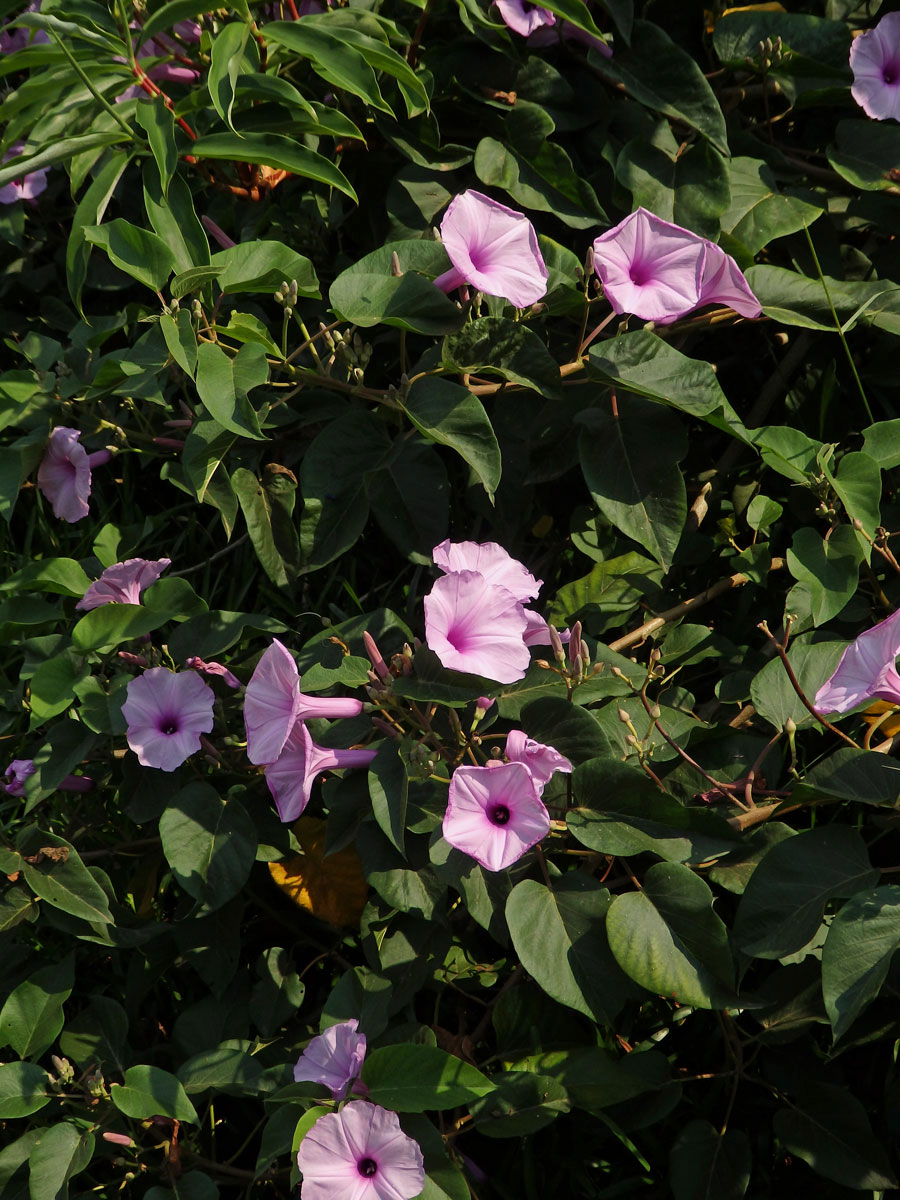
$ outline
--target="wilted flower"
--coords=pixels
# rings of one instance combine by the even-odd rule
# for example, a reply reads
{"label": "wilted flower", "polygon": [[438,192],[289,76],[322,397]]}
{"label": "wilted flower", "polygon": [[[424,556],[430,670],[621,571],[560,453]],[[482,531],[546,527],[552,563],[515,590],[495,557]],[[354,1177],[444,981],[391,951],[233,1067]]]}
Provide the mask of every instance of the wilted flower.
{"label": "wilted flower", "polygon": [[375,750],[359,749],[330,749],[314,743],[303,721],[297,719],[277,760],[267,765],[265,771],[266,780],[282,821],[287,822],[296,820],[303,812],[310,800],[312,787],[318,775],[327,770],[338,770],[367,766],[375,756]]}
{"label": "wilted flower", "polygon": [[38,470],[38,487],[50,502],[56,517],[73,524],[89,514],[88,502],[91,491],[91,468],[109,461],[110,451],[102,450],[89,455],[79,443],[80,431],[67,427],[55,427],[51,433],[45,454]]}
{"label": "wilted flower", "polygon": [[206,662],[197,656],[191,656],[185,660],[185,665],[204,674],[221,678],[225,684],[231,688],[236,689],[242,686],[239,679],[224,665],[217,662]]}
{"label": "wilted flower", "polygon": [[521,730],[511,730],[506,739],[506,757],[512,762],[519,762],[527,767],[540,792],[555,772],[571,773],[573,769],[572,763],[553,747],[538,742],[530,738]]}
{"label": "wilted flower", "polygon": [[478,674],[502,683],[510,683],[523,677],[530,662],[530,654],[524,640],[527,624],[524,607],[506,588],[488,584],[480,573],[466,570],[445,575],[437,580],[424,601],[427,644],[445,667]]}
{"label": "wilted flower", "polygon": [[121,709],[128,725],[127,734],[128,745],[137,753],[140,764],[172,772],[201,747],[200,735],[213,729],[214,692],[193,672],[174,673],[163,667],[156,667],[131,680],[127,686],[127,698]]}
{"label": "wilted flower", "polygon": [[458,766],[450,780],[448,805],[443,822],[443,837],[450,845],[475,859],[485,870],[496,871],[507,869],[550,831],[550,821],[548,811],[540,798],[538,786],[530,770],[521,761],[490,766]]}
{"label": "wilted flower", "polygon": [[469,541],[452,543],[448,539],[433,548],[433,563],[445,574],[466,571],[478,572],[486,583],[503,587],[519,601],[523,603],[537,596],[543,581],[535,579],[521,562],[511,557],[503,547],[494,542],[480,543]]}
{"label": "wilted flower", "polygon": [[331,1026],[321,1034],[312,1038],[294,1068],[293,1075],[295,1082],[312,1081],[328,1087],[336,1100],[344,1100],[352,1082],[358,1077],[365,1057],[367,1045],[365,1035],[358,1033],[358,1020],[351,1019]]}
{"label": "wilted flower", "polygon": [[89,586],[84,596],[75,606],[77,610],[91,610],[109,603],[119,603],[138,604],[142,591],[157,581],[171,563],[171,559],[149,560],[133,558],[106,568],[98,579]]}
{"label": "wilted flower", "polygon": [[362,712],[362,702],[353,698],[309,696],[301,693],[299,673],[293,656],[277,638],[263,654],[248,684],[244,700],[244,717],[247,734],[247,754],[251,762],[257,764],[274,763],[281,753],[296,721],[306,718],[319,718],[333,719],[356,716]]}
{"label": "wilted flower", "polygon": [[34,760],[13,760],[6,769],[4,775],[11,780],[4,785],[4,789],[10,796],[21,797],[25,795],[25,783],[36,771]]}
{"label": "wilted flower", "polygon": [[641,207],[593,242],[595,270],[603,285],[604,293],[616,313],[627,313],[662,324],[671,322],[699,307],[714,303],[727,304],[742,315],[749,317],[759,316],[761,308],[734,260],[707,240],[681,227],[665,221]]}
{"label": "wilted flower", "polygon": [[900,12],[888,12],[873,29],[855,38],[851,44],[849,61],[854,80],[851,90],[852,96],[870,118],[879,120],[890,119],[900,120]]}
{"label": "wilted flower", "polygon": [[883,621],[859,635],[844,651],[835,670],[827,681],[818,689],[813,705],[820,713],[843,713],[868,700],[879,699],[900,703],[900,676],[894,666],[900,650],[900,609]]}
{"label": "wilted flower", "polygon": [[[39,169],[35,171],[25,173],[22,177],[0,188],[0,204],[12,204],[23,200],[31,202],[47,188],[47,169]],[[3,156],[4,163],[21,155],[25,147],[25,142],[16,142]]]}
{"label": "wilted flower", "polygon": [[555,25],[556,17],[550,10],[540,7],[525,0],[493,0],[506,26],[522,37],[527,37],[541,27]]}
{"label": "wilted flower", "polygon": [[338,1111],[321,1117],[303,1139],[296,1157],[302,1178],[301,1200],[413,1200],[425,1187],[424,1159],[418,1144],[402,1131],[397,1114],[365,1101],[352,1101]]}
{"label": "wilted flower", "polygon": [[549,274],[541,254],[533,225],[523,214],[507,207],[474,190],[468,190],[451,200],[441,224],[441,239],[454,267],[434,280],[436,285],[446,293],[466,283],[489,295],[505,298],[517,307],[527,307],[541,298],[546,292]]}

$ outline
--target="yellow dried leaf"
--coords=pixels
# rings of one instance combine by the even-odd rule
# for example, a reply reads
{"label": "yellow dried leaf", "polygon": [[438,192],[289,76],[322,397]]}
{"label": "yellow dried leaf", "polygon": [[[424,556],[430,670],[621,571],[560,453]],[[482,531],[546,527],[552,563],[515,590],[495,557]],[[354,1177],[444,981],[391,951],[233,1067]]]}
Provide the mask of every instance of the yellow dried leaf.
{"label": "yellow dried leaf", "polygon": [[363,874],[361,862],[355,848],[351,846],[324,857],[326,822],[317,818],[304,816],[294,823],[293,830],[303,854],[278,862],[269,863],[269,871],[278,887],[295,903],[309,911],[312,915],[337,927],[358,926],[368,895],[368,886]]}

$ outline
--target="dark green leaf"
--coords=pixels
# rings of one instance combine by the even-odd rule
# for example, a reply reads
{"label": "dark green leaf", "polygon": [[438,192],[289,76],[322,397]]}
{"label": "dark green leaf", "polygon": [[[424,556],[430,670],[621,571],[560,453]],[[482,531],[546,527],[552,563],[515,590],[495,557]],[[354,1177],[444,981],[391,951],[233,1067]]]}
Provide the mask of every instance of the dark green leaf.
{"label": "dark green leaf", "polygon": [[742,1131],[730,1129],[720,1132],[706,1120],[698,1119],[692,1121],[678,1134],[670,1154],[670,1182],[675,1200],[740,1200],[745,1194],[751,1176],[752,1156],[749,1138]]}
{"label": "dark green leaf", "polygon": [[804,1091],[796,1105],[776,1112],[773,1123],[774,1133],[789,1152],[804,1160],[820,1175],[856,1190],[892,1189],[898,1185],[883,1148],[874,1136],[863,1106],[846,1088],[818,1082],[815,1087]]}
{"label": "dark green leaf", "polygon": [[231,133],[214,133],[202,136],[192,143],[191,150],[197,158],[253,163],[287,171],[293,174],[320,182],[335,188],[347,195],[355,202],[358,196],[344,175],[330,160],[288,137],[274,133],[248,133],[243,136]]}
{"label": "dark green leaf", "polygon": [[448,370],[499,376],[508,381],[537,391],[546,397],[560,396],[559,368],[540,338],[524,324],[500,317],[484,317],[467,325],[459,332],[445,338],[442,351],[443,364]]}
{"label": "dark green leaf", "polygon": [[56,1040],[64,1024],[63,1005],[71,993],[74,981],[74,959],[70,956],[57,963],[41,968],[16,987],[7,998],[0,1012],[0,1043],[11,1046],[21,1059],[41,1056]]}
{"label": "dark green leaf", "polygon": [[257,841],[255,829],[244,807],[235,799],[224,799],[208,784],[194,783],[178,792],[169,802],[160,820],[160,834],[164,852],[178,883],[208,911],[219,908],[240,891],[255,860]]}
{"label": "dark green leaf", "polygon": [[451,447],[469,464],[492,499],[501,478],[501,455],[493,428],[480,400],[466,388],[434,376],[424,376],[416,381],[400,404],[407,415],[420,432],[434,442]]}
{"label": "dark green leaf", "polygon": [[129,1068],[124,1075],[124,1084],[111,1084],[110,1097],[117,1108],[128,1117],[142,1119],[158,1115],[196,1124],[198,1117],[179,1080],[173,1075],[157,1067],[148,1065],[140,1065]]}
{"label": "dark green leaf", "polygon": [[857,1018],[878,995],[886,979],[893,955],[900,945],[900,886],[885,886],[857,893],[844,904],[831,923],[822,954],[822,989],[826,1008],[836,1041],[847,1033]]}
{"label": "dark green leaf", "polygon": [[233,359],[214,343],[202,342],[198,348],[198,355],[196,379],[197,390],[204,405],[212,417],[226,430],[258,440],[265,440],[265,436],[261,433],[257,414],[247,396],[250,391],[268,380],[268,366],[263,348],[253,344],[242,345]]}
{"label": "dark green leaf", "polygon": [[84,227],[83,234],[88,241],[105,249],[114,265],[153,291],[161,291],[176,265],[174,257],[168,245],[158,236],[130,223],[121,217],[101,225]]}
{"label": "dark green leaf", "polygon": [[381,1047],[368,1053],[362,1071],[362,1079],[369,1089],[369,1098],[374,1103],[399,1112],[419,1112],[449,1109],[490,1094],[494,1091],[494,1084],[474,1067],[436,1047],[416,1044],[400,1044]]}

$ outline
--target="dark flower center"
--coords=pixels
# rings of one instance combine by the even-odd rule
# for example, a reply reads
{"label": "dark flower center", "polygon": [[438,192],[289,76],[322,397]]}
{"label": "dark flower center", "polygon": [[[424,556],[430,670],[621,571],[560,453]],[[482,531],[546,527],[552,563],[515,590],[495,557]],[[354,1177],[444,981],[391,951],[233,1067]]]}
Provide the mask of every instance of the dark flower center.
{"label": "dark flower center", "polygon": [[365,1157],[358,1162],[357,1167],[359,1174],[364,1177],[371,1178],[377,1173],[378,1167],[376,1161],[369,1157]]}
{"label": "dark flower center", "polygon": [[166,735],[172,735],[178,732],[179,726],[177,719],[171,716],[167,716],[160,721],[159,731]]}
{"label": "dark flower center", "polygon": [[494,825],[502,826],[508,823],[510,818],[510,811],[508,807],[504,805],[496,805],[489,812],[489,818]]}
{"label": "dark flower center", "polygon": [[631,265],[629,272],[629,277],[632,283],[638,286],[644,285],[647,281],[650,274],[644,264],[637,262]]}

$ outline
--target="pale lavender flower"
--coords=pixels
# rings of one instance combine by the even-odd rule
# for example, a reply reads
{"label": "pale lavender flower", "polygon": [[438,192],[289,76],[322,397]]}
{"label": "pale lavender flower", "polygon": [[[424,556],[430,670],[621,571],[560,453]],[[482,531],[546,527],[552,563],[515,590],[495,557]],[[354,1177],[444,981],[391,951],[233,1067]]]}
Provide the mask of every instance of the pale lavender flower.
{"label": "pale lavender flower", "polygon": [[424,600],[427,644],[444,666],[459,671],[476,673],[501,683],[510,683],[523,677],[530,662],[530,653],[524,641],[528,621],[523,606],[506,588],[488,584],[479,572],[462,571],[445,575],[437,580]]}
{"label": "pale lavender flower", "polygon": [[726,305],[744,317],[755,318],[761,314],[761,307],[736,262],[717,245],[704,239],[706,253],[701,280],[698,308],[713,304]]}
{"label": "pale lavender flower", "polygon": [[859,635],[844,651],[834,672],[819,689],[814,700],[814,706],[819,713],[843,713],[871,700],[880,699],[900,704],[900,678],[895,665],[900,649],[900,609],[883,621]]}
{"label": "pale lavender flower", "polygon": [[312,1038],[293,1069],[294,1082],[311,1081],[322,1084],[331,1090],[335,1100],[341,1100],[346,1097],[351,1084],[359,1076],[367,1049],[366,1036],[357,1032],[359,1023],[355,1018],[331,1026],[322,1033]]}
{"label": "pale lavender flower", "polygon": [[900,120],[900,12],[888,12],[873,29],[855,38],[851,45],[849,61],[854,81],[850,91],[853,97],[870,118],[878,120],[891,119]]}
{"label": "pale lavender flower", "polygon": [[[47,33],[43,30],[23,26],[13,29],[6,28],[8,22],[4,22],[4,26],[0,31],[0,53],[6,54],[15,52],[34,45],[49,43],[50,39]],[[41,0],[33,0],[23,9],[21,14],[40,12],[41,8]]]}
{"label": "pale lavender flower", "polygon": [[127,698],[121,709],[128,725],[127,734],[128,745],[137,753],[140,764],[171,772],[201,747],[201,733],[207,733],[213,729],[214,692],[193,672],[174,673],[163,667],[156,667],[147,671],[127,684]]}
{"label": "pale lavender flower", "polygon": [[453,266],[433,282],[444,291],[449,292],[466,283],[489,295],[505,298],[517,307],[527,307],[541,298],[546,292],[549,274],[541,254],[533,225],[523,214],[507,207],[474,190],[468,190],[451,200],[441,223],[441,239]]}
{"label": "pale lavender flower", "polygon": [[555,772],[571,773],[573,769],[572,763],[553,747],[538,742],[530,738],[521,730],[511,730],[506,739],[506,756],[510,762],[519,762],[527,767],[540,793]]}
{"label": "pale lavender flower", "polygon": [[51,432],[46,451],[38,471],[38,487],[51,503],[55,516],[73,524],[89,514],[88,501],[91,491],[91,469],[108,461],[111,455],[106,449],[89,455],[80,444],[80,430],[67,427],[55,427]]}
{"label": "pale lavender flower", "polygon": [[171,559],[149,560],[134,558],[107,567],[98,579],[89,586],[84,596],[75,606],[77,610],[91,610],[109,603],[139,604],[142,590],[156,582],[171,563]]}
{"label": "pale lavender flower", "polygon": [[221,678],[226,685],[236,690],[242,686],[240,680],[224,665],[217,662],[207,662],[196,656],[191,656],[185,660],[185,665],[203,674]]}
{"label": "pale lavender flower", "polygon": [[247,734],[247,754],[251,762],[257,764],[274,763],[280,754],[296,721],[305,718],[335,719],[359,715],[362,711],[362,702],[353,698],[309,696],[301,693],[299,675],[295,660],[285,646],[276,638],[262,656],[248,684],[244,700],[244,717]]}
{"label": "pale lavender flower", "polygon": [[298,1166],[302,1174],[301,1200],[411,1200],[422,1192],[425,1185],[424,1159],[418,1144],[402,1131],[397,1114],[365,1101],[352,1101],[338,1111],[319,1118],[301,1142],[297,1157]]}
{"label": "pale lavender flower", "polygon": [[[0,204],[11,204],[23,201],[33,204],[35,198],[46,189],[48,172],[45,168],[30,172],[26,172],[23,176],[0,188]],[[25,142],[17,142],[4,154],[3,159],[4,163],[19,156],[24,152]]]}
{"label": "pale lavender flower", "polygon": [[538,29],[555,25],[556,17],[550,10],[540,7],[525,0],[493,0],[506,26],[524,38],[531,35]]}
{"label": "pale lavender flower", "polygon": [[480,543],[468,541],[452,543],[448,539],[433,548],[433,563],[445,574],[467,571],[477,571],[487,584],[503,587],[522,603],[537,596],[543,581],[532,576],[521,562],[511,557],[503,547],[494,542]]}
{"label": "pale lavender flower", "polygon": [[296,720],[277,759],[266,766],[264,771],[268,787],[275,801],[281,820],[286,823],[294,821],[302,814],[309,802],[314,781],[322,772],[366,766],[374,759],[376,751],[364,749],[330,749],[314,743],[303,720]]}
{"label": "pale lavender flower", "polygon": [[33,760],[13,760],[5,770],[4,775],[11,780],[3,786],[7,794],[16,797],[24,797],[26,781],[36,772],[36,766]]}
{"label": "pale lavender flower", "polygon": [[461,766],[456,768],[450,781],[448,805],[443,822],[443,837],[452,846],[473,858],[488,871],[501,871],[512,865],[550,831],[550,816],[540,797],[538,786],[529,768],[519,761],[485,766]]}

